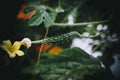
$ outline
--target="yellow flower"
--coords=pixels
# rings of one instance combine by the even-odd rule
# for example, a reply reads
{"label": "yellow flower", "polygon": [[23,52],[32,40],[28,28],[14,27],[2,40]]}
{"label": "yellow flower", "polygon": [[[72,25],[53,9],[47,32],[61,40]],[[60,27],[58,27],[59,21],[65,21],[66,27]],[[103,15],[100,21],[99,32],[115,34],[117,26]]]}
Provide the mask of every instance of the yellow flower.
{"label": "yellow flower", "polygon": [[3,43],[0,47],[3,49],[9,54],[10,58],[14,58],[16,55],[21,56],[25,55],[24,54],[24,52],[20,50],[19,50],[21,46],[21,42],[19,41],[15,41],[13,44],[13,46],[10,40],[5,40],[7,41],[3,41]]}

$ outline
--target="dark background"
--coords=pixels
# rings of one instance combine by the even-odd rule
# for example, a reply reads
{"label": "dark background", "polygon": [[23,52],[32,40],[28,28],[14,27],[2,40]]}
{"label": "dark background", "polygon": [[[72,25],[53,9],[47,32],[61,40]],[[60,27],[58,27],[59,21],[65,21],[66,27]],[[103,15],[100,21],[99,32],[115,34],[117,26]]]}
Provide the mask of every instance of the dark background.
{"label": "dark background", "polygon": [[[21,33],[17,31],[21,31],[22,33],[22,29],[21,26],[18,26],[18,21],[16,17],[22,3],[25,3],[21,0],[2,0],[0,3],[0,43],[3,40],[10,39],[12,41],[20,38],[21,37],[19,33]],[[94,6],[95,9],[100,11],[100,13],[106,17],[107,15],[111,15],[111,19],[109,23],[107,23],[111,26],[109,28],[111,33],[116,33],[119,40],[120,34],[120,28],[119,30],[120,24],[120,5],[119,7],[120,3],[119,0],[90,0],[90,5]],[[3,56],[4,57],[1,53],[2,53],[0,49],[0,80],[15,80],[17,79],[14,77],[18,77],[18,80],[23,80],[25,79],[25,75],[24,77],[20,74],[15,71],[14,68],[14,64],[17,62],[15,62],[12,60],[11,59],[12,64],[8,66],[7,67],[5,63],[4,65],[5,60],[3,60]],[[113,42],[112,47],[108,47],[106,48],[109,53],[110,51],[110,54],[115,54],[112,52],[119,53],[120,55],[120,39],[119,41],[114,44]]]}
{"label": "dark background", "polygon": [[[15,41],[13,40],[18,39],[16,38],[21,36],[19,36],[17,31],[20,30],[21,32],[21,30],[20,26],[17,25],[18,21],[16,17],[21,5],[23,2],[22,0],[1,0],[0,3],[0,43],[4,40],[10,39],[11,41]],[[16,71],[15,71],[14,67],[15,69],[15,62],[16,64],[15,60],[9,60],[8,57],[5,56],[5,52],[4,51],[0,49],[0,80],[9,80],[7,79],[12,80],[16,80],[17,77],[18,79],[19,80],[24,80],[22,76]],[[7,64],[11,63],[10,64],[10,65]]]}
{"label": "dark background", "polygon": [[0,3],[0,42],[2,40],[9,39],[13,40],[17,37],[15,37],[17,33],[16,29],[17,31],[19,28],[19,26],[17,24],[18,21],[16,17],[21,5],[23,2],[22,0],[2,0]]}

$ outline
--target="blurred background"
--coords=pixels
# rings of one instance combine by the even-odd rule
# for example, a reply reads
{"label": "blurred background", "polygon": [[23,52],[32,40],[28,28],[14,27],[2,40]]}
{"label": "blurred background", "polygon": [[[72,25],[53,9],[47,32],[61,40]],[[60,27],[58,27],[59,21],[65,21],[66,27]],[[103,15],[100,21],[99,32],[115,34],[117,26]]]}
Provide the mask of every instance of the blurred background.
{"label": "blurred background", "polygon": [[[79,7],[78,10],[79,11],[75,22],[79,22],[101,20],[110,19],[110,20],[107,24],[107,29],[104,29],[109,31],[109,33],[103,35],[98,39],[93,39],[96,40],[96,45],[95,43],[94,47],[99,43],[102,41],[105,41],[104,44],[100,45],[96,50],[99,55],[97,56],[103,56],[101,57],[100,57],[105,67],[109,68],[112,73],[112,76],[115,78],[112,80],[119,80],[120,78],[120,30],[119,32],[120,23],[119,25],[120,20],[120,16],[119,1],[117,0],[85,0],[87,2],[82,5],[84,6]],[[1,24],[0,31],[0,44],[4,40],[10,39],[11,41],[20,40],[25,37],[36,38],[35,35],[39,33],[34,33],[36,34],[32,36],[31,36],[33,33],[31,31],[27,30],[23,23],[25,23],[17,18],[17,16],[21,9],[21,5],[24,4],[24,0],[2,0],[0,4],[0,11],[1,9],[0,16],[1,21],[0,24]],[[29,75],[25,75],[21,74],[14,69],[17,62],[21,60],[18,58],[14,59],[10,59],[7,57],[5,52],[1,49],[0,50],[0,79],[4,78],[2,79],[6,80],[11,79],[16,80],[15,76],[16,77],[20,79],[17,80],[26,80],[24,79],[33,80],[28,78]],[[79,46],[83,44],[76,45],[76,43],[80,42],[85,44],[85,43],[87,44],[82,46],[87,46],[87,49],[88,49],[89,43],[93,43],[93,40],[87,39],[88,40],[76,38],[77,41],[75,43],[72,39],[71,42],[72,43],[64,46],[66,47],[74,47],[76,46],[81,48],[89,52],[91,50],[87,50],[86,49],[86,48],[81,46]],[[84,2],[84,0],[74,0],[75,1],[64,0],[62,5],[64,5],[62,7],[66,9],[64,10],[70,12],[71,10],[72,9],[77,7],[75,6],[79,3]],[[56,29],[54,30],[50,29],[48,36],[56,35],[56,32],[58,32],[58,34],[62,34],[62,33],[71,31],[73,29],[71,28],[67,28],[63,29]],[[67,18],[65,19],[60,19],[68,15],[66,11],[65,14],[59,14],[60,18],[59,16],[56,21],[58,22],[62,22],[66,21],[67,23]],[[54,8],[57,5],[58,1],[52,0],[48,0],[48,4],[53,5]],[[102,26],[100,25],[96,27],[98,31],[100,30]],[[28,61],[29,63],[28,59],[24,63],[25,66]],[[44,28],[43,27],[43,32],[40,33],[45,33],[44,32]],[[77,30],[77,28],[74,28],[74,30]],[[37,32],[35,29],[33,32]],[[93,54],[92,55],[96,57],[98,57]],[[62,0],[61,0],[61,4],[62,2]],[[62,30],[63,32],[60,31]],[[91,49],[93,48],[92,46]]]}

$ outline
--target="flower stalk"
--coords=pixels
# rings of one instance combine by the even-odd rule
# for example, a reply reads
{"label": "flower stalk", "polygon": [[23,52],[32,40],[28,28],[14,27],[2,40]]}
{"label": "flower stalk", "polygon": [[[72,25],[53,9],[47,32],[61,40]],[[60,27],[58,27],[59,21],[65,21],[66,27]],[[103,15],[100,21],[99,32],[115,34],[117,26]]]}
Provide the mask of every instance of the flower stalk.
{"label": "flower stalk", "polygon": [[48,38],[50,37],[46,38],[42,39],[43,40],[32,41],[32,44],[51,44],[56,43],[62,41],[69,40],[73,38],[74,37],[87,38],[93,38],[99,36],[101,34],[103,33],[101,33],[94,35],[84,36],[77,32],[77,31],[73,31],[71,32],[57,36],[53,37]]}

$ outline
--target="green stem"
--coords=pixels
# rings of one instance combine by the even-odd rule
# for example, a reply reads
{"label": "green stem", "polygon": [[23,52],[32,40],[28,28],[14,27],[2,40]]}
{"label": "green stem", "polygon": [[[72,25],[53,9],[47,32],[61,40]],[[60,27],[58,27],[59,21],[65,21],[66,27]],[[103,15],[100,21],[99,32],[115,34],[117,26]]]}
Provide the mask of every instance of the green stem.
{"label": "green stem", "polygon": [[72,24],[62,23],[55,23],[51,26],[59,26],[63,27],[68,26],[83,26],[91,24],[98,24],[107,22],[107,20],[105,20],[101,21],[89,22],[77,23]]}
{"label": "green stem", "polygon": [[61,41],[65,41],[66,40],[67,41],[73,38],[74,37],[87,38],[93,38],[98,36],[104,32],[104,31],[98,34],[94,35],[84,36],[79,33],[77,31],[73,31],[71,32],[57,36],[53,37],[48,38],[50,37],[46,38],[42,39],[43,40],[32,41],[32,44],[47,44],[56,43]]}
{"label": "green stem", "polygon": [[100,45],[97,45],[95,48],[94,47],[92,52],[95,52],[99,47],[100,49],[101,45],[102,45],[107,41],[104,41],[106,40],[102,41]]}
{"label": "green stem", "polygon": [[[42,52],[43,46],[44,48],[44,44],[42,44],[40,50],[39,49],[38,60],[38,65],[40,62],[40,56]],[[46,38],[49,30],[49,28],[46,29],[45,37],[43,38]]]}
{"label": "green stem", "polygon": [[60,0],[59,1],[58,5],[60,9],[61,6],[60,5]]}

